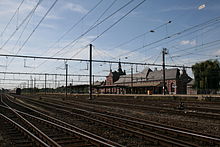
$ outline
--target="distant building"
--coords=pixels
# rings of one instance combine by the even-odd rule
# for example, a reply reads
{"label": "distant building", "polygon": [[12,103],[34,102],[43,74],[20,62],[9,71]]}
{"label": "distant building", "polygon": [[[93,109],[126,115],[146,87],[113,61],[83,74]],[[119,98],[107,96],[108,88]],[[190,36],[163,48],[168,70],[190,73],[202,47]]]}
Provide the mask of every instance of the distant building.
{"label": "distant building", "polygon": [[190,81],[192,82],[187,83],[187,94],[197,94],[197,88],[196,90],[193,86],[195,81],[194,79],[192,80]]}
{"label": "distant building", "polygon": [[119,60],[118,70],[113,72],[112,73],[112,69],[111,68],[108,76],[106,76],[105,84],[100,87],[99,91],[102,93],[117,93],[117,89],[115,84],[114,83],[119,80],[120,77],[127,74],[126,73],[126,72],[122,70],[121,63]]}
{"label": "distant building", "polygon": [[113,71],[110,69],[110,72],[108,76],[106,76],[106,84],[105,85],[107,86],[112,85],[117,81],[119,80],[120,76],[125,75],[126,75],[126,74],[125,70],[124,73],[122,70],[121,63],[119,60],[118,71],[111,72]]}
{"label": "distant building", "polygon": [[[99,91],[99,93],[106,93],[123,94],[127,93],[138,94],[162,94],[163,84],[163,72],[162,70],[158,70],[156,69],[153,71],[149,68],[144,69],[142,72],[128,75],[125,74],[125,70],[123,73],[122,71],[120,61],[119,63],[119,67],[118,71],[112,72],[110,69],[110,72],[106,79],[105,85],[100,86],[98,87]],[[174,69],[166,69],[165,71],[166,93],[173,94],[187,94],[187,83],[189,83],[192,79],[192,78],[188,76],[185,69],[181,70],[177,68],[172,68]]]}

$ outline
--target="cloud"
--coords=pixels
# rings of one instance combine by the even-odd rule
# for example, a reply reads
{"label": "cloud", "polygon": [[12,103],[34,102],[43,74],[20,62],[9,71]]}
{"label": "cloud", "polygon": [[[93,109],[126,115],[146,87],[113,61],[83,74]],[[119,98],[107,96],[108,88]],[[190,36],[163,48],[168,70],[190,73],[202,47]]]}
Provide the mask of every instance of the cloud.
{"label": "cloud", "polygon": [[211,55],[220,56],[220,50],[218,50],[216,51]]}
{"label": "cloud", "polygon": [[72,3],[68,3],[64,5],[63,8],[69,10],[80,13],[84,14],[88,12],[89,11],[82,6],[78,4]]}
{"label": "cloud", "polygon": [[[16,1],[9,0],[7,1],[0,1],[0,7],[1,5],[0,12],[0,16],[3,16],[7,18],[10,18],[16,10],[20,3]],[[34,7],[37,3],[34,1],[24,1],[24,2],[19,9],[19,11],[16,15],[20,16],[19,17],[19,19],[22,19],[27,16],[27,15]],[[35,12],[35,15],[39,17],[43,17],[46,12],[48,8],[41,5],[39,5]],[[50,14],[47,15],[46,19],[61,19],[61,17],[60,17],[55,14],[51,14],[51,11]]]}
{"label": "cloud", "polygon": [[182,40],[180,43],[180,45],[190,45],[195,46],[196,44],[196,40],[191,40],[193,41],[187,40]]}
{"label": "cloud", "polygon": [[204,3],[202,6],[201,4],[198,8],[198,10],[200,10],[206,7]]}

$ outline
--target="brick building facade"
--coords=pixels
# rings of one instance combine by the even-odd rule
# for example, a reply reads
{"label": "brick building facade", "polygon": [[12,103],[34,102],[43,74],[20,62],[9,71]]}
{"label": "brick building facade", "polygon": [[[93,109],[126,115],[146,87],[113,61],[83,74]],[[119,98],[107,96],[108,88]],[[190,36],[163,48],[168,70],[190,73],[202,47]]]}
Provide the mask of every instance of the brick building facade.
{"label": "brick building facade", "polygon": [[[148,94],[152,93],[153,94],[162,94],[163,84],[163,71],[161,70],[155,70],[153,71],[149,68],[144,69],[142,72],[133,74],[134,75],[126,75],[125,70],[123,73],[122,71],[120,61],[119,63],[119,67],[118,71],[112,72],[111,69],[109,74],[106,78],[105,84],[104,85],[100,85],[98,88],[99,93],[106,93],[123,94],[127,93],[138,94]],[[188,83],[192,80],[187,74],[185,69],[181,70],[177,68],[172,68],[174,69],[166,69],[165,71],[166,93],[173,94],[187,94],[187,83]]]}

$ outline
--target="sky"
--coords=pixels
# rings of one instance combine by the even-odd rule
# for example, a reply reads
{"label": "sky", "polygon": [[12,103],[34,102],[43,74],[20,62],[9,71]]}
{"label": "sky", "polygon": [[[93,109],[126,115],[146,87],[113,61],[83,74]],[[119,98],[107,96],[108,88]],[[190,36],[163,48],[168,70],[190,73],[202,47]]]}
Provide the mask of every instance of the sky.
{"label": "sky", "polygon": [[[210,59],[219,59],[220,53],[219,43],[220,39],[220,0],[127,0],[44,0],[0,0],[0,54],[23,55],[54,57],[72,58],[77,59],[89,59],[89,44],[93,44],[93,59],[130,62],[151,63],[162,64],[162,49],[167,47],[168,53],[166,56],[166,64],[172,65],[191,66],[196,63]],[[26,58],[15,58],[0,56],[0,72],[51,73],[58,73],[65,74],[65,61],[32,59]],[[20,86],[27,87],[27,83],[31,84],[31,79],[36,79],[38,87],[42,87],[44,82],[44,76],[25,75],[13,74],[0,74],[0,88],[12,88]],[[89,74],[87,62],[79,62],[67,61],[69,74],[78,74],[85,75]],[[117,64],[101,63],[93,63],[93,74],[98,75],[107,76],[110,69],[117,70]],[[56,77],[60,83],[54,83],[55,77],[47,75],[48,86],[51,87],[64,85],[64,77]],[[76,77],[69,77],[69,83],[78,84],[88,83],[88,77]],[[134,66],[134,73],[139,72],[147,67],[154,69],[154,66]],[[128,75],[131,71],[131,65],[121,65]],[[105,79],[104,77],[96,77],[94,81],[101,81]],[[192,69],[187,69],[188,74],[193,77]],[[161,69],[161,67],[156,68]]]}

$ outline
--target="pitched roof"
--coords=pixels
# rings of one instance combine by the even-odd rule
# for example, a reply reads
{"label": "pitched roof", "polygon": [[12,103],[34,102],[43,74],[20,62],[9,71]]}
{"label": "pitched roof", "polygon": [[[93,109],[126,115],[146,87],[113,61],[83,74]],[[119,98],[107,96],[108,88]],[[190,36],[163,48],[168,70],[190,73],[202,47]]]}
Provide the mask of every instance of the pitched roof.
{"label": "pitched roof", "polygon": [[100,86],[105,82],[103,81],[96,81],[95,83],[94,81],[94,86]]}
{"label": "pitched roof", "polygon": [[[176,79],[178,77],[179,73],[179,69],[175,68],[171,69],[165,69],[165,79]],[[157,71],[150,72],[147,78],[147,80],[151,81],[152,80],[162,80],[163,78],[163,70],[155,70]]]}
{"label": "pitched roof", "polygon": [[[150,68],[145,68],[144,70],[139,73],[137,73],[133,74],[133,83],[135,81],[139,81],[146,80],[146,77],[151,70]],[[127,75],[124,75],[120,76],[119,80],[116,81],[115,84],[123,83],[127,83],[131,82],[131,74]]]}
{"label": "pitched roof", "polygon": [[[133,74],[133,82],[144,81],[155,81],[162,80],[163,78],[163,70],[159,70],[153,71],[149,68],[145,68],[142,72],[135,74]],[[177,68],[173,68],[175,69],[165,69],[165,78],[168,79],[176,79],[179,75],[179,69]],[[115,84],[128,83],[132,82],[131,81],[131,75],[124,75],[120,77],[119,80],[115,82]]]}
{"label": "pitched roof", "polygon": [[195,81],[195,79],[193,79],[188,83],[186,84],[188,85],[194,85]]}

